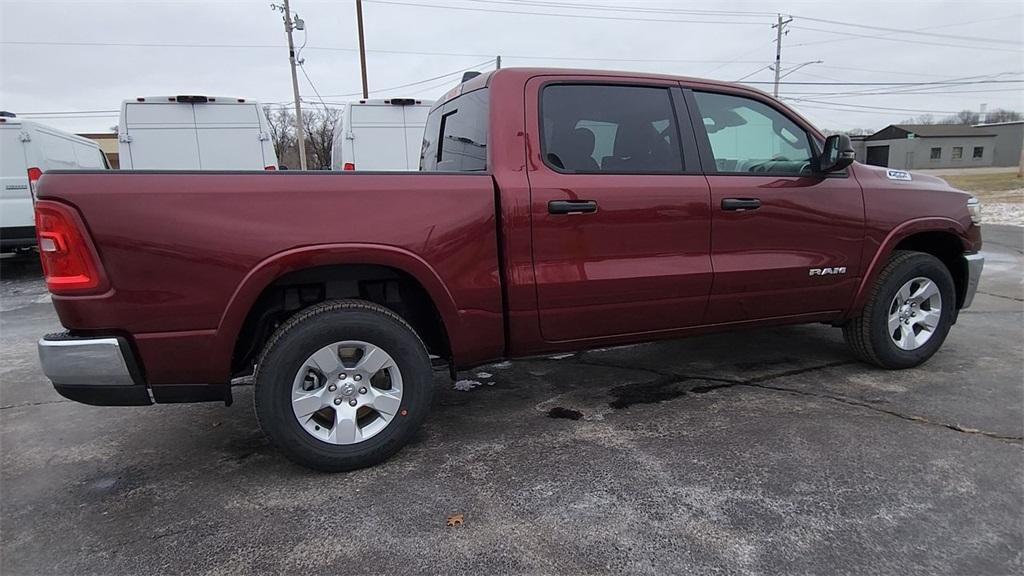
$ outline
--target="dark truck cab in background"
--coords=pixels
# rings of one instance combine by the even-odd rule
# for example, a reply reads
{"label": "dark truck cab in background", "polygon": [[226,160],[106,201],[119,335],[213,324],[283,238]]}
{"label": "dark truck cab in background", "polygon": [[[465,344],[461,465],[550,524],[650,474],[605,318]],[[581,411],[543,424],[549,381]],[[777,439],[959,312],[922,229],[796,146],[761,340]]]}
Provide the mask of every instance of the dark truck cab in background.
{"label": "dark truck cab in background", "polygon": [[427,120],[419,172],[47,172],[39,182],[36,210],[40,249],[52,300],[66,332],[42,338],[39,347],[43,370],[63,396],[98,405],[142,405],[154,402],[230,401],[232,379],[254,373],[257,415],[265,432],[294,461],[323,470],[347,470],[381,461],[403,446],[431,406],[432,365],[445,360],[453,371],[505,358],[663,339],[744,327],[820,322],[841,326],[855,356],[885,368],[915,367],[936,352],[961,309],[970,305],[982,267],[979,205],[972,197],[933,177],[858,164],[846,136],[825,137],[798,114],[762,92],[734,84],[658,75],[549,69],[504,69],[466,81],[437,102]]}

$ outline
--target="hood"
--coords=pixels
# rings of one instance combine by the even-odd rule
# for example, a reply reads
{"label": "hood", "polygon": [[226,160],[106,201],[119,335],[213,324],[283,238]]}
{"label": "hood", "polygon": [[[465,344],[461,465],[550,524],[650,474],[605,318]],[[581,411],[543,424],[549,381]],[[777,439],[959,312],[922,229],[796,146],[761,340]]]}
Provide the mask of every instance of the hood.
{"label": "hood", "polygon": [[924,190],[957,194],[968,196],[972,195],[952,187],[947,181],[939,177],[918,172],[856,163],[855,167],[856,175],[862,186],[882,187],[896,190],[901,189]]}

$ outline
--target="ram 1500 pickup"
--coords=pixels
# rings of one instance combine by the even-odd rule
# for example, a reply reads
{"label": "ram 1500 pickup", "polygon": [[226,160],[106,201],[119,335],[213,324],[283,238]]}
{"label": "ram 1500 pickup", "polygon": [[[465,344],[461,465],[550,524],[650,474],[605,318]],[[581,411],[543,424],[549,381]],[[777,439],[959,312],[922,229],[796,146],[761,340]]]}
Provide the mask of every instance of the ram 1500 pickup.
{"label": "ram 1500 pickup", "polygon": [[65,333],[44,336],[38,345],[43,370],[62,396],[93,405],[125,405],[231,399],[231,380],[253,374],[256,412],[263,430],[290,459],[319,470],[346,470],[376,463],[400,450],[431,408],[434,366],[447,363],[451,372],[500,359],[664,339],[736,328],[816,322],[841,327],[855,357],[890,370],[917,366],[938,351],[960,310],[971,304],[982,267],[979,204],[938,178],[857,163],[847,136],[825,136],[797,113],[760,91],[729,83],[649,74],[541,69],[504,69],[463,82],[435,104],[426,125],[419,173],[52,171],[40,178],[36,209],[38,239],[46,280]]}

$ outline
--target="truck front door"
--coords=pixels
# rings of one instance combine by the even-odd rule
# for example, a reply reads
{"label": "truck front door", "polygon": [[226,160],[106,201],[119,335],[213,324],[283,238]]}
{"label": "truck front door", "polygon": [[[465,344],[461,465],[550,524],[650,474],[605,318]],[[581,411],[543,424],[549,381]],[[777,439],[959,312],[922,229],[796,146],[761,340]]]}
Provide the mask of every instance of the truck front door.
{"label": "truck front door", "polygon": [[715,272],[714,285],[704,323],[708,324],[834,312],[847,308],[861,276],[861,253],[864,234],[864,214],[862,190],[850,171],[823,175],[812,172],[816,147],[808,131],[766,98],[697,89],[686,94],[711,191],[712,234],[711,257]]}
{"label": "truck front door", "polygon": [[546,341],[565,341],[665,331],[701,323],[711,286],[709,188],[699,163],[680,88],[671,82],[552,77],[535,78],[527,84],[527,129],[530,149],[539,152],[540,162],[533,162],[528,173],[531,195],[532,242],[541,334]]}

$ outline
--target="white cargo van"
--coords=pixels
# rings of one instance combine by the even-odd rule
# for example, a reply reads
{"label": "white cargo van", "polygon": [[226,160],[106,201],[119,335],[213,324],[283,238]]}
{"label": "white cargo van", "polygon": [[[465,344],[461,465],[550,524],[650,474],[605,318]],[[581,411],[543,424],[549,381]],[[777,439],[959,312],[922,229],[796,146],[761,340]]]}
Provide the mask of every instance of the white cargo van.
{"label": "white cargo van", "polygon": [[361,100],[347,103],[335,133],[332,151],[332,170],[379,170],[383,171],[418,170],[424,127],[433,101],[407,98],[390,98],[392,99]]}
{"label": "white cargo van", "polygon": [[269,122],[259,103],[241,98],[182,95],[174,96],[142,97],[122,102],[119,126],[120,169],[197,170],[275,170],[279,165],[270,135]]}
{"label": "white cargo van", "polygon": [[108,169],[109,165],[98,144],[85,138],[30,121],[24,121],[6,112],[0,114],[0,252],[12,252],[30,248],[36,245],[33,204],[35,183],[45,171],[59,169]]}

